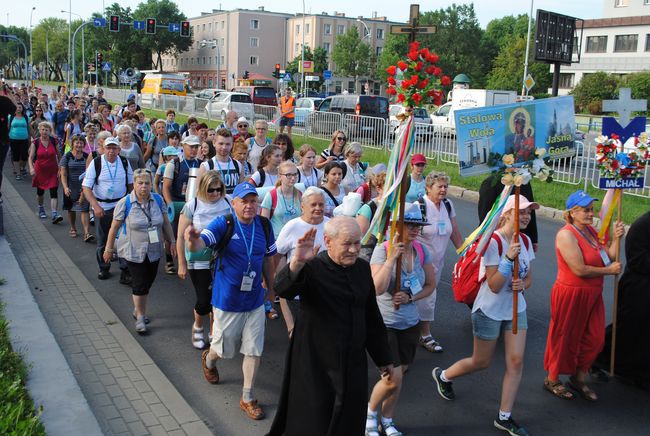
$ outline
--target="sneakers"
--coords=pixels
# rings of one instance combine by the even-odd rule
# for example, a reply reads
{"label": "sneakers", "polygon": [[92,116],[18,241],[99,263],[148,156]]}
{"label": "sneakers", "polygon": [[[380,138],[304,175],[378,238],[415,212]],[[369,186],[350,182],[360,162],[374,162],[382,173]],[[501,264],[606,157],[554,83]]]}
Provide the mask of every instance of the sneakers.
{"label": "sneakers", "polygon": [[516,423],[512,417],[511,417],[506,420],[501,420],[498,415],[494,422],[494,426],[498,429],[505,431],[513,436],[528,436],[529,434],[527,430]]}
{"label": "sneakers", "polygon": [[20,174],[16,174],[15,176],[15,180],[17,181],[21,181],[22,180],[22,176]]}
{"label": "sneakers", "polygon": [[135,323],[135,329],[137,333],[141,334],[145,334],[147,331],[147,329],[145,321],[145,316],[138,316]]}
{"label": "sneakers", "polygon": [[455,394],[452,386],[452,382],[446,382],[441,379],[442,369],[439,367],[435,367],[432,372],[432,376],[437,386],[437,389],[440,396],[446,400],[451,400],[455,399]]}
{"label": "sneakers", "polygon": [[47,215],[43,206],[40,206],[38,210],[38,214],[40,219],[46,219],[47,217]]}
{"label": "sneakers", "polygon": [[166,262],[165,268],[165,272],[169,275],[173,275],[177,274],[177,270],[176,269],[173,261],[168,261],[170,262]]}
{"label": "sneakers", "polygon": [[110,276],[110,274],[108,270],[100,270],[98,274],[98,279],[101,280],[105,280],[109,278]]}
{"label": "sneakers", "polygon": [[[132,316],[134,320],[137,320],[137,317],[135,309],[134,309],[132,313]],[[145,314],[144,318],[145,324],[149,324],[150,322],[150,320]]]}
{"label": "sneakers", "polygon": [[204,332],[202,327],[197,327],[193,325],[192,330],[192,344],[194,348],[201,350],[206,348],[206,344],[204,336]]}
{"label": "sneakers", "polygon": [[52,217],[52,224],[56,224],[60,223],[63,219],[63,217],[56,212],[53,212]]}
{"label": "sneakers", "polygon": [[201,363],[204,376],[208,383],[213,384],[219,384],[219,374],[217,368],[208,368],[206,362],[206,358],[209,352],[209,349],[204,351],[201,355]]}

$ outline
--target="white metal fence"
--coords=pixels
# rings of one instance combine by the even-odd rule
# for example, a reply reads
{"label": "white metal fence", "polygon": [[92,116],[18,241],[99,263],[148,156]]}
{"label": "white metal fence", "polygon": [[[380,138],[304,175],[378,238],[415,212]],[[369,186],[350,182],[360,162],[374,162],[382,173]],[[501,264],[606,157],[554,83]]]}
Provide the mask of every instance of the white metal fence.
{"label": "white metal fence", "polygon": [[[389,151],[395,139],[393,129],[386,119],[348,114],[344,115],[328,112],[314,112],[305,118],[304,124],[293,127],[293,134],[331,141],[333,131],[342,130],[348,135],[349,141],[357,141],[362,143],[364,147]],[[590,183],[593,187],[598,187],[598,170],[595,163],[595,145],[589,137],[585,142],[576,141],[576,156],[552,160],[550,164],[554,171],[554,181],[575,185],[582,185],[585,190]],[[429,159],[452,164],[458,164],[456,136],[440,127],[422,123],[415,123],[416,133],[414,152],[423,154]],[[154,99],[143,95],[140,104],[146,108],[162,110],[173,109],[178,113],[211,120],[210,114],[204,109],[209,100],[191,96],[183,97],[164,95]],[[278,130],[279,114],[277,107],[272,106],[254,105],[254,118],[269,121],[271,130]],[[627,195],[650,198],[650,171],[646,168],[645,175],[646,185],[641,189],[623,191]],[[107,97],[118,101],[125,100],[128,94],[128,90],[107,90]],[[591,131],[600,127],[599,123],[593,123],[576,126],[583,131]]]}

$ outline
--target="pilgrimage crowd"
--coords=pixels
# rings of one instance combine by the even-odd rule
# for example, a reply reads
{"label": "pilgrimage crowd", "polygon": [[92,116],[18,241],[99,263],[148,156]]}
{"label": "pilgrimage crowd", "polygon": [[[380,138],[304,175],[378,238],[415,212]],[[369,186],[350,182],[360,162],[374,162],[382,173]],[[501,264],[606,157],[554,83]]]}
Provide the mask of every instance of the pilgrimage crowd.
{"label": "pilgrimage crowd", "polygon": [[[281,104],[281,124],[289,130],[271,137],[266,120],[248,120],[231,111],[216,130],[192,117],[180,126],[172,109],[162,118],[147,118],[132,94],[123,105],[108,103],[101,88],[69,94],[64,87],[48,93],[25,87],[5,88],[0,100],[0,170],[10,148],[12,161],[6,176],[35,187],[37,216],[59,226],[64,220],[58,201],[61,192],[69,236],[96,245],[98,279],[110,280],[112,263],[120,268],[119,282],[132,288],[134,330],[143,335],[151,329],[146,304],[162,261],[165,273],[190,281],[196,295],[192,315],[187,307],[188,333],[192,347],[202,351],[200,360],[204,378],[211,384],[220,383],[219,361],[243,354],[243,383],[240,407],[252,420],[266,416],[253,391],[264,347],[266,321],[282,317],[290,343],[279,405],[270,435],[401,435],[394,420],[403,380],[418,348],[434,353],[444,352],[444,345],[434,338],[436,297],[449,241],[457,249],[464,243],[452,201],[447,198],[450,176],[436,170],[425,174],[426,156],[412,156],[403,233],[386,242],[363,237],[378,218],[387,169],[382,163],[371,167],[362,163],[363,148],[340,130],[333,131],[329,146],[321,152],[309,144],[295,144],[291,135],[293,98],[288,92]],[[587,375],[602,361],[606,339],[602,278],[622,272],[613,242],[624,235],[623,223],[616,223],[609,241],[600,242],[593,227],[594,198],[579,190],[566,199],[565,224],[556,237],[558,272],[551,294],[551,320],[544,362],[544,388],[561,399],[571,399],[576,394],[592,402],[599,398],[587,383]],[[523,191],[518,201],[520,237],[515,238],[515,197],[508,198],[499,223],[480,262],[480,287],[470,310],[474,338],[472,355],[448,367],[432,369],[433,385],[444,400],[454,400],[453,382],[489,366],[501,337],[505,343],[505,370],[499,407],[493,425],[513,435],[528,435],[527,430],[513,419],[512,413],[522,375],[527,329],[525,291],[535,291],[533,268],[538,243],[532,191]],[[626,256],[628,261],[621,285],[623,332],[629,335],[649,330],[638,312],[648,305],[648,272],[650,268],[650,211],[631,227]],[[648,383],[647,366],[648,348],[640,350],[622,339],[621,373],[640,383]],[[481,188],[479,215],[485,216],[502,187],[489,177]],[[377,381],[368,394],[367,354],[379,369]],[[513,334],[513,292],[520,293],[517,309],[517,334]],[[43,202],[47,190],[50,208]]]}

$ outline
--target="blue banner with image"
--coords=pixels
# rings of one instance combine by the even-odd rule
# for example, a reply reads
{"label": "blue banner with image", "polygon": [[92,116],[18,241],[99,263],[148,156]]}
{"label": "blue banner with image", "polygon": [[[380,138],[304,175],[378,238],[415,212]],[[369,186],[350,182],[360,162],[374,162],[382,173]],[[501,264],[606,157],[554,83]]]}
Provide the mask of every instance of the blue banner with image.
{"label": "blue banner with image", "polygon": [[461,177],[491,172],[497,169],[503,155],[513,154],[516,163],[522,163],[533,158],[535,149],[546,149],[546,156],[554,159],[575,155],[575,118],[574,101],[572,96],[559,97],[529,101],[513,104],[492,106],[459,110],[454,112],[458,150],[458,159]]}

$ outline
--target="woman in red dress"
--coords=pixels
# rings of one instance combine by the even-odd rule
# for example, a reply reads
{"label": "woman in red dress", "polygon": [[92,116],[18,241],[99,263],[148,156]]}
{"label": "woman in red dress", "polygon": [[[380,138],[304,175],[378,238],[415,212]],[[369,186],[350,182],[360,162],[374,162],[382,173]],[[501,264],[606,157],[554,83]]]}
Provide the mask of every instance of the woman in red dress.
{"label": "woman in red dress", "polygon": [[[596,230],[592,227],[594,213],[593,198],[583,191],[579,190],[568,197],[566,204],[567,210],[564,215],[567,224],[558,232],[556,239],[556,250],[558,265],[558,273],[551,295],[551,318],[544,361],[544,366],[548,374],[544,381],[545,389],[557,396],[566,399],[573,399],[573,393],[568,390],[559,379],[560,374],[570,374],[568,385],[585,399],[595,401],[598,397],[584,382],[590,368],[603,347],[605,334],[605,316],[602,296],[604,275],[618,275],[621,271],[620,262],[612,262],[616,255],[615,244],[603,245],[599,243]],[[617,239],[624,235],[623,223],[617,221],[614,234]]]}
{"label": "woman in red dress", "polygon": [[58,177],[59,171],[58,162],[61,157],[57,149],[55,138],[51,136],[52,130],[50,123],[46,122],[41,122],[38,127],[39,131],[39,137],[35,139],[30,147],[28,161],[30,173],[32,177],[32,186],[37,188],[38,214],[41,219],[46,219],[47,215],[43,206],[45,190],[49,189],[52,215],[52,223],[57,224],[63,220],[62,216],[58,214]]}

